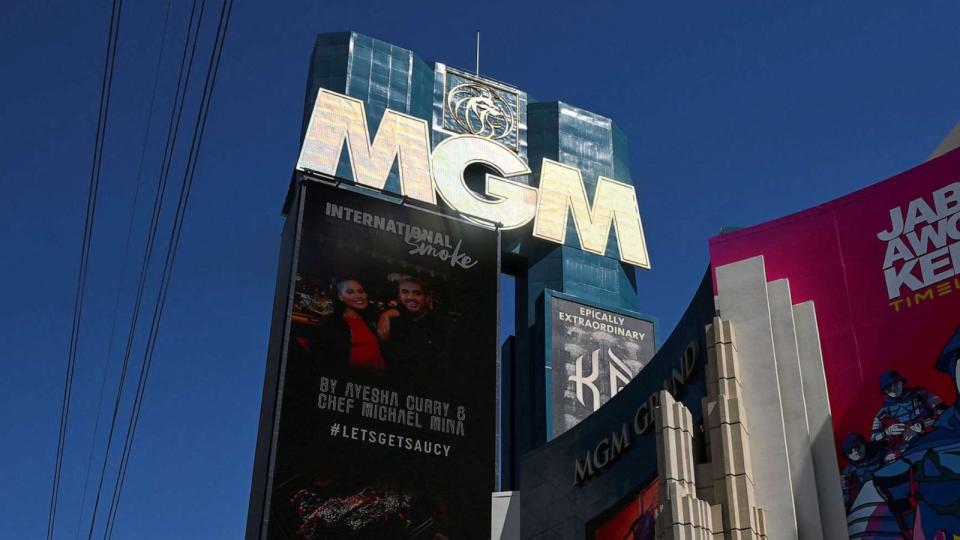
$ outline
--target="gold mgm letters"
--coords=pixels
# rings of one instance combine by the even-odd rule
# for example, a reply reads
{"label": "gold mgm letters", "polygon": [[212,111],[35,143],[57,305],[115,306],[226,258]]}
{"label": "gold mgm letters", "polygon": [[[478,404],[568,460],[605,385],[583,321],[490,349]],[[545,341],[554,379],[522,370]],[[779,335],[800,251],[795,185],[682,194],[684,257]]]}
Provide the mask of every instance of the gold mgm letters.
{"label": "gold mgm letters", "polygon": [[[371,144],[363,101],[321,89],[318,94],[297,165],[299,170],[335,175],[345,142],[355,183],[382,190],[393,165],[397,160],[402,195],[436,205],[436,192],[449,205],[465,215],[500,224],[503,229],[516,229],[534,220],[533,236],[561,244],[565,242],[567,217],[571,211],[581,246],[585,251],[605,255],[611,225],[615,228],[621,261],[644,268],[651,268],[635,191],[631,185],[601,176],[598,180],[592,208],[579,170],[548,159],[542,162],[539,189],[510,179],[532,173],[526,163],[506,147],[492,140],[474,135],[455,135],[438,144],[431,155],[427,121],[387,109]],[[486,175],[485,198],[469,189],[463,177],[464,168],[473,163],[481,163],[500,173]]]}

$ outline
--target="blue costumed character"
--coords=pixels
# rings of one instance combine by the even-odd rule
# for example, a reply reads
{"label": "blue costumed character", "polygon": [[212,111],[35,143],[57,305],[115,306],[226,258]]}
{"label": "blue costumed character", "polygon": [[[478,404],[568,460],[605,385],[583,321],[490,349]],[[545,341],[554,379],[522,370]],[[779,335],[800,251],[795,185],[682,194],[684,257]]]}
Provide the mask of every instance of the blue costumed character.
{"label": "blue costumed character", "polygon": [[[927,540],[952,539],[960,534],[960,409],[955,399],[953,405],[943,411],[932,426],[930,432],[922,435],[907,448],[899,459],[875,472],[873,478],[874,485],[885,500],[898,522],[905,538],[916,540]],[[960,395],[960,373],[958,369],[958,357],[960,353],[960,329],[956,330],[936,361],[936,369],[947,374],[952,378],[958,395]]]}
{"label": "blue costumed character", "polygon": [[883,404],[876,414],[872,426],[872,441],[884,443],[887,447],[886,461],[890,462],[901,456],[906,449],[922,434],[931,431],[936,420],[946,407],[940,397],[921,388],[911,388],[906,386],[906,379],[895,370],[888,370],[880,376],[880,390],[886,396]]}
{"label": "blue costumed character", "polygon": [[851,433],[845,437],[842,446],[843,455],[847,460],[847,465],[841,470],[841,477],[845,507],[849,512],[856,498],[863,486],[872,479],[875,471],[883,465],[883,458],[884,454],[878,444],[866,441],[860,433]]}

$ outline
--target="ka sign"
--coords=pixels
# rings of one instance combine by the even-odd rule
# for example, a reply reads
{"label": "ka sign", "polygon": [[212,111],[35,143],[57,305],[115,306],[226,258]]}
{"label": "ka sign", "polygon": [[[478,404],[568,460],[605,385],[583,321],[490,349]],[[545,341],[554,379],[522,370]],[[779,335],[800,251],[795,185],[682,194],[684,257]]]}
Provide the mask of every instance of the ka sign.
{"label": "ka sign", "polygon": [[[510,178],[532,174],[526,163],[505,146],[490,139],[474,135],[457,135],[440,142],[431,154],[428,123],[424,120],[390,110],[386,110],[372,144],[362,101],[321,89],[318,94],[298,161],[297,170],[335,175],[345,142],[355,183],[382,191],[395,161],[398,167],[402,195],[436,205],[438,193],[445,203],[465,215],[500,224],[503,229],[515,229],[534,221],[533,236],[560,244],[565,243],[568,217],[571,211],[582,250],[605,256],[610,228],[614,227],[621,261],[644,268],[651,268],[635,191],[632,185],[600,176],[591,206],[579,169],[547,159],[543,159],[538,188]],[[469,189],[463,175],[466,167],[474,163],[484,164],[499,174],[487,174],[485,192],[481,195]]]}

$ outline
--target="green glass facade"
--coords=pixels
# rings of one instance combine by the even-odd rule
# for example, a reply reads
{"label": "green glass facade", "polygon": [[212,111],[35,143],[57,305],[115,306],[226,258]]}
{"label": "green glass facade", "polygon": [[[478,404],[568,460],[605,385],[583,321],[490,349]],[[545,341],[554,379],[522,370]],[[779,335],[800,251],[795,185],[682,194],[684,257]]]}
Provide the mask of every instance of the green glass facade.
{"label": "green glass facade", "polygon": [[[364,101],[367,123],[373,135],[387,108],[431,122],[433,106],[434,69],[411,51],[355,32],[322,33],[317,38],[310,63],[302,133],[306,132],[307,124],[318,90],[324,88]],[[346,179],[352,179],[347,157],[343,155],[336,175]],[[389,191],[399,192],[398,172],[393,169],[385,187]]]}
{"label": "green glass facade", "polygon": [[[319,34],[311,60],[303,132],[319,87],[363,100],[372,137],[387,108],[426,120],[429,124],[433,146],[453,134],[446,106],[447,91],[464,81],[477,81],[499,91],[516,113],[515,131],[499,140],[528,162],[533,174],[524,181],[535,183],[544,157],[580,169],[588,194],[594,194],[599,175],[631,183],[627,139],[609,118],[560,102],[535,102],[518,88],[436,62],[428,63],[409,50],[353,32]],[[570,216],[565,245],[561,246],[531,237],[531,226],[503,234],[504,270],[516,275],[516,335],[511,359],[502,359],[513,367],[504,370],[504,390],[511,395],[512,411],[503,411],[503,489],[511,489],[512,468],[517,456],[546,442],[548,407],[544,386],[551,369],[545,347],[543,302],[545,289],[551,289],[597,303],[629,309],[636,309],[636,281],[633,267],[620,262],[614,232],[609,235],[607,257],[580,250],[577,232]],[[384,189],[400,192],[396,165]],[[338,168],[338,177],[352,179],[345,154]]]}

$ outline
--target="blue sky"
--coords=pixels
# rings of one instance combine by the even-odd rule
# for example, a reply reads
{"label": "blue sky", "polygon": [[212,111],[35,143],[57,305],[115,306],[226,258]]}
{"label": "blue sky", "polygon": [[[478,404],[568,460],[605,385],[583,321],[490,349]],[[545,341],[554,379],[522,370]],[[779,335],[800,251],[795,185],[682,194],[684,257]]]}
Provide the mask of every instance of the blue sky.
{"label": "blue sky", "polygon": [[[955,2],[596,2],[589,10],[584,2],[410,2],[382,3],[328,0],[274,3],[237,2],[229,32],[114,538],[240,538],[244,529],[281,222],[280,208],[296,157],[308,58],[316,32],[352,29],[414,50],[423,58],[472,69],[475,28],[482,31],[481,73],[517,85],[542,101],[557,99],[612,117],[630,139],[632,177],[637,187],[654,269],[639,276],[638,310],[659,317],[663,337],[680,316],[707,263],[707,239],[725,225],[750,225],[824,202],[919,164],[960,118],[960,5]],[[0,406],[4,444],[0,445],[0,538],[38,538],[44,535],[100,84],[110,2],[9,2],[3,4],[0,20],[0,127],[0,241],[5,255],[0,266]],[[91,450],[96,464],[102,453],[106,417],[93,438],[103,374],[107,373],[102,415],[109,413],[159,160],[189,4],[173,2],[156,109],[143,168],[143,182],[127,272],[121,273],[127,222],[135,189],[165,3],[127,3],[124,10],[67,449],[56,538],[71,538],[89,526],[93,484],[81,506]],[[117,294],[120,304],[112,350],[108,345]],[[208,23],[218,6],[209,1]]]}

